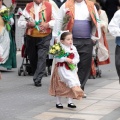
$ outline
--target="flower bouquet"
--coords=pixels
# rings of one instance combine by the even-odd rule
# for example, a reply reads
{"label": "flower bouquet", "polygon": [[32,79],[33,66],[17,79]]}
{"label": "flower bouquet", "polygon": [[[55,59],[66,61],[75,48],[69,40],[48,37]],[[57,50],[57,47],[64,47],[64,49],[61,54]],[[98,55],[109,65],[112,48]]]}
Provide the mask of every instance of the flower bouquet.
{"label": "flower bouquet", "polygon": [[19,8],[16,15],[22,16],[26,19],[24,20],[31,22],[35,22],[35,24],[34,28],[36,28],[39,32],[40,30],[39,24],[43,21],[42,20],[36,21],[35,21],[30,17],[26,17],[23,13],[22,9],[20,8]]}
{"label": "flower bouquet", "polygon": [[66,9],[66,11],[65,15],[63,19],[62,30],[66,30],[67,24],[69,23],[70,19],[71,18],[69,9]]}
{"label": "flower bouquet", "polygon": [[15,2],[16,1],[12,0],[12,5],[9,7],[3,8],[5,9],[0,10],[0,15],[2,18],[5,24],[7,30],[10,31],[11,29],[11,27],[9,23],[11,18],[13,18],[15,6]]}
{"label": "flower bouquet", "polygon": [[14,14],[9,14],[10,9],[9,8],[5,8],[5,9],[0,10],[0,15],[2,18],[5,24],[7,30],[10,31],[11,29],[11,27],[9,23],[11,17],[12,19],[13,15]]}
{"label": "flower bouquet", "polygon": [[[54,58],[58,58],[67,57],[71,59],[75,58],[74,57],[74,54],[72,53],[65,52],[65,50],[61,47],[60,43],[56,43],[55,45],[51,46],[50,51],[49,49],[49,54],[53,54],[52,55],[56,57]],[[72,64],[68,63],[68,67],[69,65],[70,70],[74,70],[76,67],[76,65],[71,63]]]}

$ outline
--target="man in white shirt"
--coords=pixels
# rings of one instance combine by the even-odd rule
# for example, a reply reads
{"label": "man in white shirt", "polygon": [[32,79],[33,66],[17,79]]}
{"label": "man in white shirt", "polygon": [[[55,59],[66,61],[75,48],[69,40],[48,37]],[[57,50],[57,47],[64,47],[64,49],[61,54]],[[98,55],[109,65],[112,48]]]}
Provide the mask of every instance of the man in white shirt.
{"label": "man in white shirt", "polygon": [[46,66],[46,58],[49,48],[50,41],[52,37],[52,29],[54,25],[55,19],[55,15],[56,15],[55,11],[50,3],[46,1],[40,0],[33,0],[33,2],[27,4],[23,12],[23,14],[18,21],[18,26],[24,28],[26,28],[26,40],[27,38],[26,44],[28,53],[27,53],[30,60],[31,68],[32,66],[32,71],[34,75],[33,80],[35,84],[37,87],[41,86],[41,80],[44,75],[45,70]]}
{"label": "man in white shirt", "polygon": [[109,29],[110,34],[116,38],[116,43],[115,58],[115,63],[117,72],[119,79],[120,82],[120,10],[118,10],[114,15],[108,26],[108,31]]}

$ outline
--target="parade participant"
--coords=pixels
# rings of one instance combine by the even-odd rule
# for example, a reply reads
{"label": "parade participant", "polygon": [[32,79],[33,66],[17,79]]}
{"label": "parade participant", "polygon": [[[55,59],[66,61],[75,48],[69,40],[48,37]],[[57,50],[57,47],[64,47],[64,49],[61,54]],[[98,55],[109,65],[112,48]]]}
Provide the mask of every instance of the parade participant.
{"label": "parade participant", "polygon": [[101,10],[100,5],[96,3],[95,4],[96,8],[97,8],[100,20],[101,30],[101,37],[98,43],[98,49],[101,49],[101,47],[105,50],[101,52],[105,54],[100,55],[102,54],[99,54],[99,52],[102,50],[98,50],[98,61],[98,65],[102,65],[109,64],[110,63],[110,59],[108,45],[107,38],[106,40],[106,35],[108,31],[108,20],[106,12],[103,10]]}
{"label": "parade participant", "polygon": [[119,79],[119,83],[120,81],[120,61],[119,63],[120,57],[120,10],[118,10],[114,15],[108,26],[108,31],[109,29],[110,34],[116,38],[116,42],[115,57],[115,63],[117,72]]}
{"label": "parade participant", "polygon": [[[63,106],[60,100],[61,98],[61,96],[69,98],[68,99],[68,107],[72,108],[76,108],[76,106],[73,102],[72,99],[76,99],[80,100],[83,94],[82,88],[81,90],[79,79],[77,73],[77,64],[79,61],[80,60],[79,55],[76,48],[73,44],[73,40],[72,35],[70,32],[64,32],[63,34],[62,32],[60,39],[60,43],[54,45],[52,50],[51,48],[50,52],[51,54],[55,46],[56,51],[57,49],[58,51],[60,45],[62,48],[61,47],[62,54],[64,50],[64,54],[59,56],[55,55],[55,66],[52,74],[51,77],[50,93],[50,95],[55,96],[56,96],[57,99],[56,108],[58,108],[62,109],[63,107]],[[75,65],[75,68],[71,69],[68,64],[72,64]],[[58,44],[59,46],[57,46]]]}
{"label": "parade participant", "polygon": [[[67,0],[61,7],[58,16],[56,24],[56,36],[60,30],[68,30],[73,33],[73,43],[76,47],[81,59],[79,63],[78,64],[78,74],[81,84],[82,89],[84,90],[84,87],[88,79],[90,73],[92,56],[93,44],[93,40],[95,41],[100,38],[101,34],[101,30],[99,20],[98,22],[99,16],[93,2],[88,0]],[[98,34],[97,38],[96,35],[96,31]],[[86,94],[85,95],[86,97]]]}
{"label": "parade participant", "polygon": [[[9,9],[4,5],[3,4],[3,0],[0,0],[0,32],[1,32],[0,36],[3,36],[1,37],[0,38],[0,46],[2,47],[3,51],[2,58],[4,59],[0,62],[0,66],[4,67],[8,69],[16,68],[17,67],[16,60],[16,47],[15,42],[11,34],[11,30],[12,30],[11,28],[14,23],[13,15],[14,13],[12,12],[14,12],[12,8],[9,8]],[[12,5],[14,4],[13,2]]]}
{"label": "parade participant", "polygon": [[98,2],[102,8],[102,9],[106,11],[108,17],[109,23],[112,18],[115,12],[119,9],[120,5],[120,1],[118,0],[96,0],[96,2]]}
{"label": "parade participant", "polygon": [[23,12],[23,14],[18,21],[18,26],[23,27],[21,28],[26,28],[26,44],[28,53],[27,53],[30,60],[30,62],[32,69],[33,75],[34,73],[33,79],[35,86],[39,87],[40,85],[41,87],[41,80],[44,75],[46,66],[46,57],[49,49],[50,41],[52,37],[52,29],[54,25],[55,19],[54,21],[55,17],[56,14],[54,13],[55,11],[50,3],[46,1],[42,0],[33,0],[33,2],[28,3],[25,8]]}

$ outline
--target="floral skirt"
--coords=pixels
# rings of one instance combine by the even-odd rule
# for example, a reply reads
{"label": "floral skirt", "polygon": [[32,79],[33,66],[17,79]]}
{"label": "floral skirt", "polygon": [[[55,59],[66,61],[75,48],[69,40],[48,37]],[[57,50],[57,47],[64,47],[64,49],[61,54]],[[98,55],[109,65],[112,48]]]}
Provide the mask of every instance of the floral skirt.
{"label": "floral skirt", "polygon": [[69,98],[71,98],[79,100],[82,98],[83,94],[83,92],[81,88],[79,87],[81,86],[75,86],[71,88],[68,87],[68,85],[67,87],[65,83],[61,81],[59,75],[58,76],[58,71],[57,66],[55,66],[51,79],[50,87],[49,92],[50,95],[55,96],[61,96]]}

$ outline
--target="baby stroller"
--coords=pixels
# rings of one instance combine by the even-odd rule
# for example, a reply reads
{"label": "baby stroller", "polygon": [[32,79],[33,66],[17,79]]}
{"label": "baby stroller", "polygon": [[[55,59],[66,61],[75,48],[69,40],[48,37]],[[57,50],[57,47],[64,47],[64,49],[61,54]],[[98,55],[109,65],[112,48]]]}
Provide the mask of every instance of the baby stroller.
{"label": "baby stroller", "polygon": [[98,59],[98,49],[97,45],[98,47],[98,42],[96,42],[93,49],[92,61],[91,65],[91,69],[89,79],[94,79],[98,77],[101,77],[102,72],[99,68]]}
{"label": "baby stroller", "polygon": [[[23,73],[24,76],[31,75],[32,75],[32,70],[29,59],[27,54],[26,43],[26,39],[27,41],[26,36],[25,34],[24,37],[24,43],[22,47],[21,54],[22,59],[23,57],[22,63],[19,69],[18,70],[18,74],[20,77]],[[52,61],[48,59],[48,57],[47,55],[46,62],[46,67],[44,76],[48,77],[46,76],[50,75],[51,71],[51,67]]]}
{"label": "baby stroller", "polygon": [[32,71],[29,59],[27,54],[26,43],[26,35],[24,35],[24,43],[22,47],[21,54],[22,59],[23,57],[22,63],[19,69],[18,70],[18,74],[20,77],[23,73],[24,76],[28,75],[32,75]]}

